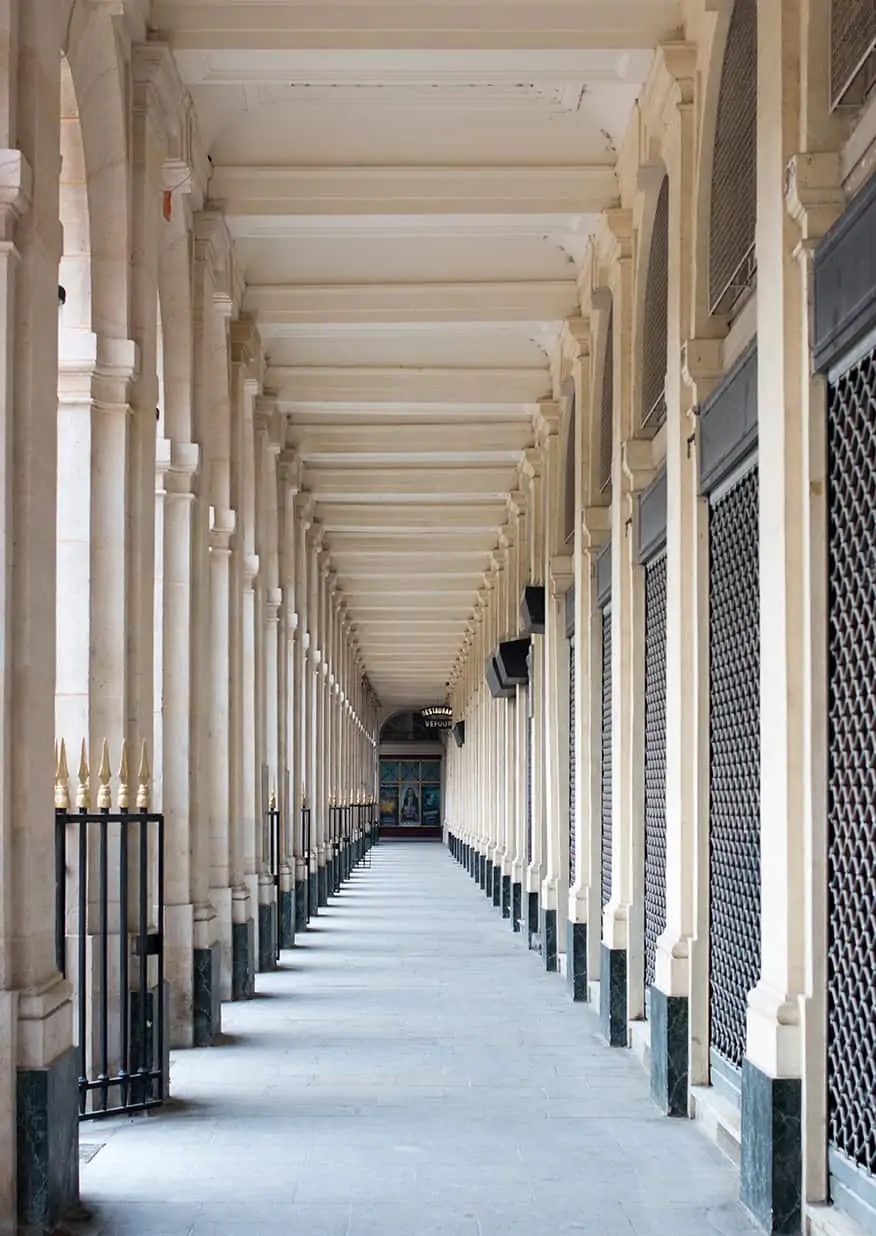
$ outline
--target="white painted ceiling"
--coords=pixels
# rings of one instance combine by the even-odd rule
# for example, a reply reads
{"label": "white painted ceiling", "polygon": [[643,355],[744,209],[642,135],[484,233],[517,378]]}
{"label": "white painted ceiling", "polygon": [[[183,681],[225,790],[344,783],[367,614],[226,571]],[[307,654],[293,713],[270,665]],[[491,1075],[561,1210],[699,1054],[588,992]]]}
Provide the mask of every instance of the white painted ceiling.
{"label": "white painted ceiling", "polygon": [[537,400],[551,395],[550,360],[563,320],[575,312],[578,267],[600,211],[617,200],[613,163],[656,43],[678,32],[678,0],[345,0],[156,0],[154,26],[172,45],[214,165],[211,195],[225,210],[247,284],[245,310],[257,319],[268,354],[267,388],[276,392],[288,420],[288,442],[300,455],[371,681],[385,705],[440,703],[515,486],[515,466],[530,443]]}

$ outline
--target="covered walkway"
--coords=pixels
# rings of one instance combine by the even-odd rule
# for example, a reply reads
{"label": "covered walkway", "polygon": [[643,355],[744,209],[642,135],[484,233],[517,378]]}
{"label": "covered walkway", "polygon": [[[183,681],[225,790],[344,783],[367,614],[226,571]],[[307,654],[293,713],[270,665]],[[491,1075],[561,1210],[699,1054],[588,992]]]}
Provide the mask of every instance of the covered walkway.
{"label": "covered walkway", "polygon": [[258,999],[226,1007],[222,1045],[178,1054],[172,1067],[173,1102],[155,1118],[84,1126],[85,1153],[104,1143],[82,1170],[82,1198],[98,1217],[87,1233],[170,1236],[546,1236],[569,1231],[611,1236],[732,1236],[755,1231],[736,1202],[737,1174],[689,1121],[666,1121],[648,1099],[646,1079],[631,1053],[614,1052],[601,1041],[591,1008],[569,1002],[560,983],[541,968],[441,846],[414,842],[379,845],[371,869],[360,869],[275,973],[258,976]]}

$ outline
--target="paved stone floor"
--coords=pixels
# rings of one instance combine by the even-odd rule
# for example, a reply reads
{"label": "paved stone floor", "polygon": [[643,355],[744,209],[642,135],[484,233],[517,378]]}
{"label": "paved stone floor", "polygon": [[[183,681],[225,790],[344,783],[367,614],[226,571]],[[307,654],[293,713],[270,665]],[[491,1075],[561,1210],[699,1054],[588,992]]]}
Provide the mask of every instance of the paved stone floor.
{"label": "paved stone floor", "polygon": [[85,1153],[102,1146],[82,1168],[82,1198],[95,1215],[88,1235],[191,1236],[544,1236],[574,1232],[603,1236],[738,1236],[755,1231],[735,1202],[735,1173],[693,1124],[660,1117],[648,1099],[645,1074],[629,1052],[603,1046],[591,1010],[570,1004],[561,978],[549,975],[441,846],[423,843],[382,843],[369,870],[360,870],[274,975],[260,976],[256,1000],[224,1008],[226,1039],[220,1047],[177,1054],[172,1065],[173,1102],[157,1116],[83,1126]]}

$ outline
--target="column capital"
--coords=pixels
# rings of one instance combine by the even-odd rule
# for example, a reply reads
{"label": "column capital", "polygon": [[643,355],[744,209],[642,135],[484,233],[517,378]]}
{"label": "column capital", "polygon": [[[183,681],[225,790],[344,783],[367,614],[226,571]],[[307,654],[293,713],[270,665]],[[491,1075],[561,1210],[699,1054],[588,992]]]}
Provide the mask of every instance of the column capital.
{"label": "column capital", "polygon": [[13,222],[28,212],[31,202],[33,176],[29,162],[23,153],[16,149],[0,150],[0,213],[8,220]]}
{"label": "column capital", "polygon": [[230,509],[221,509],[211,506],[209,512],[208,546],[211,551],[226,552],[230,551],[230,543],[236,527],[236,513]]}
{"label": "column capital", "polygon": [[802,241],[815,242],[823,236],[845,208],[846,200],[842,185],[841,155],[838,151],[795,154],[788,162],[785,173],[785,201],[788,214],[798,224]]}

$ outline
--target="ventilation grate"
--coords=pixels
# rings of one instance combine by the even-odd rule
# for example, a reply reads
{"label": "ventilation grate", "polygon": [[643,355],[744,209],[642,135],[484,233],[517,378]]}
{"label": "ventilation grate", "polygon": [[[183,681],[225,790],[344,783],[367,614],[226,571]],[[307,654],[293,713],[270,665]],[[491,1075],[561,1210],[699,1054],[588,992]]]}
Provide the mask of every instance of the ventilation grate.
{"label": "ventilation grate", "polygon": [[709,280],[710,313],[729,315],[744,292],[753,285],[756,274],[755,239],[757,200],[756,160],[757,128],[757,21],[756,0],[736,0],[730,22],[719,88],[711,188]]}
{"label": "ventilation grate", "polygon": [[612,642],[610,609],[602,610],[602,708],[601,731],[601,834],[602,906],[606,906],[611,897],[612,885]]}
{"label": "ventilation grate", "polygon": [[745,1051],[747,997],[760,974],[760,725],[759,556],[758,473],[755,467],[712,507],[710,530],[710,787],[709,814],[710,864],[710,1040],[712,1047],[735,1067],[741,1067]]}
{"label": "ventilation grate", "polygon": [[645,292],[643,336],[642,389],[642,408],[641,427],[653,433],[664,423],[666,417],[665,384],[667,365],[669,232],[669,178],[664,176],[658,197],[652,233]]}
{"label": "ventilation grate", "polygon": [[830,17],[831,69],[831,101],[833,108],[843,104],[861,104],[876,80],[876,0],[831,0]]}
{"label": "ventilation grate", "polygon": [[600,434],[600,464],[599,483],[601,492],[610,494],[613,441],[613,308],[609,314],[605,351],[601,397]]}
{"label": "ventilation grate", "polygon": [[645,859],[644,939],[645,965],[644,985],[646,993],[655,980],[656,941],[666,927],[666,607],[667,561],[665,555],[647,566],[645,576],[645,757],[644,761]]}
{"label": "ventilation grate", "polygon": [[830,1144],[872,1176],[876,1175],[876,844],[876,527],[872,516],[876,495],[876,351],[857,362],[830,388],[828,419],[828,657],[828,1115]]}

